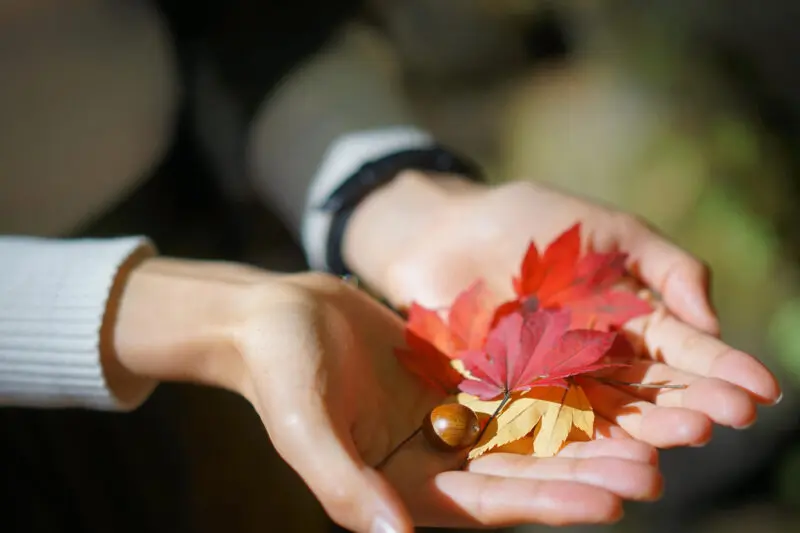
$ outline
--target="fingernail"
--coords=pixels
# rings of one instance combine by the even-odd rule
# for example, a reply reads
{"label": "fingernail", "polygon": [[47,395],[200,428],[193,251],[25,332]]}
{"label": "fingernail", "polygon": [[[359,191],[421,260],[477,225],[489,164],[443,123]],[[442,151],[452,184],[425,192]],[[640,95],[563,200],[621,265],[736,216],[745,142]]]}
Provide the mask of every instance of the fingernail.
{"label": "fingernail", "polygon": [[678,281],[684,295],[684,301],[689,311],[698,325],[702,324],[704,329],[713,334],[718,334],[720,326],[719,322],[710,300],[710,295],[698,295],[695,288],[696,284],[688,280],[681,276]]}
{"label": "fingernail", "polygon": [[753,419],[753,420],[747,423],[742,425],[734,426],[734,429],[739,430],[745,430],[751,427],[756,423],[756,419]]}
{"label": "fingernail", "polygon": [[710,437],[704,441],[697,443],[691,444],[691,447],[696,448],[700,448],[704,447],[710,443],[711,439]]}
{"label": "fingernail", "polygon": [[374,520],[371,526],[370,533],[399,533],[399,529],[398,529],[391,524],[389,520],[382,516],[377,516]]}
{"label": "fingernail", "polygon": [[692,313],[699,324],[703,324],[703,328],[705,331],[714,335],[718,335],[720,330],[720,325],[715,313],[707,299],[695,296],[689,299]]}
{"label": "fingernail", "polygon": [[772,404],[774,406],[778,404],[782,401],[784,395],[782,390],[779,395]]}
{"label": "fingernail", "polygon": [[650,461],[649,461],[652,465],[656,467],[660,467],[660,456],[658,450],[659,449],[654,448],[651,453]]}
{"label": "fingernail", "polygon": [[662,499],[665,493],[665,481],[663,475],[660,475],[658,481],[659,484],[656,490],[655,495],[652,501],[657,501]]}

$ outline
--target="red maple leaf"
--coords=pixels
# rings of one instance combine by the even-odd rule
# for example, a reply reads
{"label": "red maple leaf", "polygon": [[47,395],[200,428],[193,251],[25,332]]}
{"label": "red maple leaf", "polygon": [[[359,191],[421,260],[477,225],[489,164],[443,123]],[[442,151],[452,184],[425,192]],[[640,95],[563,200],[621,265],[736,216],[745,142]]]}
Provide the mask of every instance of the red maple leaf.
{"label": "red maple leaf", "polygon": [[494,318],[494,308],[490,303],[492,296],[483,282],[479,281],[458,295],[448,312],[446,321],[437,310],[429,309],[413,302],[409,308],[405,331],[407,348],[396,350],[396,356],[406,368],[424,380],[447,393],[455,392],[463,376],[451,366],[451,359],[460,351],[471,349],[481,349]]}
{"label": "red maple leaf", "polygon": [[629,320],[652,311],[651,306],[633,293],[613,288],[624,277],[627,254],[616,251],[606,253],[588,252],[581,258],[580,251],[581,242],[580,224],[576,224],[561,235],[546,248],[544,254],[540,255],[535,243],[531,242],[522,262],[520,275],[512,280],[517,297],[516,302],[509,302],[500,308],[506,313],[521,306],[524,310],[549,309],[569,309],[572,313],[572,327],[597,329],[607,331],[621,326]]}
{"label": "red maple leaf", "polygon": [[465,378],[451,366],[451,358],[445,354],[427,340],[419,336],[407,328],[406,333],[406,348],[396,349],[395,354],[403,366],[412,373],[435,388],[439,389],[446,394],[450,394],[457,390],[458,384]]}
{"label": "red maple leaf", "polygon": [[483,282],[479,280],[466,290],[459,294],[448,311],[447,320],[443,319],[438,311],[412,303],[408,310],[407,329],[420,338],[426,340],[443,353],[450,357],[463,350],[478,349],[482,347],[494,319],[495,307],[491,304],[492,295]]}
{"label": "red maple leaf", "polygon": [[460,390],[486,400],[503,396],[506,400],[512,392],[522,392],[536,386],[568,386],[566,378],[621,365],[617,363],[601,362],[615,341],[617,334],[593,330],[568,330],[571,322],[570,311],[555,311],[540,310],[532,312],[514,312],[501,319],[496,327],[489,333],[484,349],[466,351],[460,358],[474,379],[465,379],[457,386]]}

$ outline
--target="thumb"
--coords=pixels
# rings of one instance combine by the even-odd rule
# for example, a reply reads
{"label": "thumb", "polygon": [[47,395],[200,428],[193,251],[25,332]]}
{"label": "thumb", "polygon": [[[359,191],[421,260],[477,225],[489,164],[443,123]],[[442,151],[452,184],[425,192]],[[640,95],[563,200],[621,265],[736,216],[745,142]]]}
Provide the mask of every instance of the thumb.
{"label": "thumb", "polygon": [[[274,432],[273,440],[277,450],[287,462],[303,479],[321,503],[331,518],[341,526],[358,533],[404,533],[413,531],[413,523],[399,495],[385,478],[361,459],[350,434],[337,428],[321,398],[315,394],[313,399],[306,399],[303,404],[293,403],[295,409],[282,415],[282,419],[270,425]],[[274,431],[276,426],[282,426],[282,430]]]}

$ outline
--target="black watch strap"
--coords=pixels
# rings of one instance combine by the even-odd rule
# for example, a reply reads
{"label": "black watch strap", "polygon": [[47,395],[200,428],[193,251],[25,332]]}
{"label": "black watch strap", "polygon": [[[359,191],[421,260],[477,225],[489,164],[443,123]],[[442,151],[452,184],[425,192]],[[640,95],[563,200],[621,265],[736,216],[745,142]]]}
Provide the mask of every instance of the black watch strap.
{"label": "black watch strap", "polygon": [[396,152],[365,164],[337,188],[318,209],[332,213],[332,217],[326,249],[326,261],[331,272],[341,276],[350,274],[342,256],[342,247],[345,231],[349,220],[359,203],[373,191],[394,179],[396,175],[404,170],[415,170],[455,174],[477,181],[484,181],[483,175],[477,164],[442,146],[436,145],[428,148],[413,149]]}

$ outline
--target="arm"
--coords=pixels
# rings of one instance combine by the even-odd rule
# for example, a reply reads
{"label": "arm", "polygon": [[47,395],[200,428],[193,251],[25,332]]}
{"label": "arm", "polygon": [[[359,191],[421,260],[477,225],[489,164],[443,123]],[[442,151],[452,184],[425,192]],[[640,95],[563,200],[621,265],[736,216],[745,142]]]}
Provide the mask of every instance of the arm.
{"label": "arm", "polygon": [[[467,285],[478,277],[493,276],[473,254],[473,234],[503,236],[502,256],[495,258],[501,266],[516,263],[532,237],[546,241],[577,220],[602,227],[603,245],[619,237],[632,254],[645,282],[662,291],[668,304],[683,318],[713,333],[717,326],[704,289],[705,270],[698,261],[630,217],[527,183],[496,187],[472,184],[461,176],[407,170],[360,202],[345,227],[341,254],[351,270],[380,293],[401,305],[427,294],[424,299],[444,306],[457,292],[452,266],[442,258],[442,250],[464,246],[451,256]],[[413,114],[404,103],[399,69],[379,37],[367,28],[356,26],[344,30],[339,38],[286,79],[264,105],[253,124],[248,154],[258,190],[302,236],[303,245],[312,268],[323,270],[330,268],[325,259],[331,216],[318,209],[331,192],[363,164],[398,151],[435,145],[431,135],[413,126]],[[427,279],[424,284],[398,279],[424,267],[451,279],[444,290],[438,280]],[[419,268],[409,265],[408,257],[424,255]],[[475,201],[461,201],[467,195]]]}
{"label": "arm", "polygon": [[[508,466],[496,466],[497,476],[466,472],[444,472],[463,463],[463,456],[434,454],[419,439],[397,457],[407,462],[378,473],[370,467],[413,431],[423,416],[442,396],[401,370],[390,353],[402,340],[402,323],[378,303],[334,277],[312,274],[282,276],[235,264],[148,257],[152,252],[139,238],[113,241],[35,241],[28,239],[2,239],[4,257],[15,251],[14,283],[3,286],[4,303],[27,300],[1,327],[23,323],[21,309],[35,310],[26,316],[43,318],[37,335],[17,336],[17,346],[29,358],[38,354],[43,343],[32,339],[52,336],[63,341],[67,332],[82,332],[89,341],[82,352],[65,341],[58,344],[63,353],[51,367],[67,371],[69,359],[81,361],[88,374],[99,374],[101,358],[106,375],[114,367],[127,379],[139,379],[139,398],[157,381],[186,381],[231,389],[245,396],[254,406],[276,448],[312,489],[332,518],[352,531],[411,531],[413,523],[439,525],[496,525],[520,522],[604,522],[617,518],[621,499],[613,491],[613,478],[625,473],[630,497],[652,497],[659,475],[648,463],[653,451],[634,442],[618,442],[623,452],[637,454],[591,486],[563,479],[577,461],[586,466],[590,448],[577,459],[559,460],[560,479],[507,477]],[[95,377],[95,387],[74,385],[58,397],[45,387],[12,397],[29,405],[44,398],[86,406],[120,406],[118,388]],[[47,320],[63,307],[93,317],[82,330],[73,322]],[[530,497],[538,491],[560,491],[557,505]],[[50,387],[68,382],[63,371]],[[98,315],[104,315],[101,335],[97,336]],[[55,294],[76,295],[60,301]],[[0,335],[7,346],[12,334]],[[8,372],[0,372],[7,389]],[[107,289],[113,278],[110,298]]]}
{"label": "arm", "polygon": [[319,53],[301,66],[285,80],[262,106],[253,122],[248,145],[248,163],[258,191],[301,237],[312,268],[326,269],[324,254],[330,217],[315,209],[339,185],[366,162],[402,150],[432,146],[434,141],[430,135],[414,125],[413,113],[405,105],[399,71],[389,49],[377,33],[364,26],[355,25],[347,27]]}
{"label": "arm", "polygon": [[147,239],[139,237],[65,240],[0,236],[0,349],[0,405],[55,408],[80,407],[104,410],[133,410],[145,401],[159,381],[187,381],[238,390],[236,379],[241,370],[232,332],[234,324],[246,322],[243,302],[250,301],[249,291],[271,278],[265,271],[233,264],[171,260],[155,257],[155,249]]}

